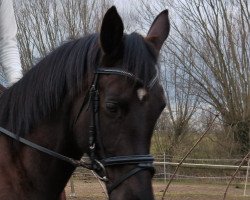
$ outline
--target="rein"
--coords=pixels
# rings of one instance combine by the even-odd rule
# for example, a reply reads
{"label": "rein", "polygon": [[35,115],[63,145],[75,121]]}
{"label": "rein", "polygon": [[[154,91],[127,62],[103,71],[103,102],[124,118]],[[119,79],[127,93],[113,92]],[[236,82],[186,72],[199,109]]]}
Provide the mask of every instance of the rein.
{"label": "rein", "polygon": [[49,149],[34,143],[22,137],[20,137],[13,133],[1,127],[0,128],[0,132],[13,139],[23,144],[48,155],[63,161],[68,163],[74,166],[75,167],[83,167],[89,169],[91,169],[91,164],[89,163],[84,162],[86,161],[76,160],[74,159],[63,155]]}
{"label": "rein", "polygon": [[[115,75],[124,76],[129,78],[133,80],[138,84],[143,85],[143,81],[130,72],[127,72],[120,69],[102,68],[98,68],[94,74],[93,81],[89,92],[88,107],[91,106],[92,112],[91,123],[89,129],[89,153],[90,163],[82,160],[77,160],[63,155],[44,147],[34,143],[7,130],[1,127],[0,128],[0,132],[13,139],[40,152],[44,153],[50,156],[73,165],[75,167],[82,167],[94,171],[97,175],[99,179],[106,182],[110,182],[107,175],[106,168],[111,166],[130,165],[134,165],[136,166],[123,175],[117,180],[111,183],[107,190],[109,195],[116,188],[126,180],[137,173],[144,170],[149,170],[153,176],[154,172],[154,168],[153,164],[154,158],[150,155],[131,155],[125,156],[105,157],[99,160],[96,154],[96,146],[98,145],[104,156],[105,154],[103,145],[100,141],[99,114],[99,96],[98,83],[99,75],[103,74],[106,75]],[[157,80],[158,75],[157,73],[146,86],[149,90],[153,87]],[[85,98],[79,111],[74,122],[75,124],[84,108],[86,102]]]}

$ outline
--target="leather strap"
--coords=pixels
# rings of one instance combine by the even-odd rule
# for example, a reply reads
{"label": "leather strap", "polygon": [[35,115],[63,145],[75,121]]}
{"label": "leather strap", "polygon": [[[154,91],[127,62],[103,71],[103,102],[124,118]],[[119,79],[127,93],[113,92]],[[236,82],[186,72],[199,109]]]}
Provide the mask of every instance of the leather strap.
{"label": "leather strap", "polygon": [[137,77],[133,74],[129,72],[125,71],[121,69],[113,68],[99,68],[96,70],[96,74],[101,74],[112,75],[116,75],[125,76],[134,80],[140,84],[143,85],[143,81],[139,78]]}
{"label": "leather strap", "polygon": [[0,128],[0,132],[11,138],[24,144],[30,147],[48,155],[58,159],[66,162],[74,166],[74,167],[78,167],[81,166],[88,169],[91,169],[91,165],[80,160],[76,160],[74,159],[63,155],[49,149],[36,144],[22,137],[20,137],[17,135],[1,127]]}
{"label": "leather strap", "polygon": [[152,171],[152,174],[154,174],[154,168],[152,164],[146,164],[140,163],[142,164],[138,164],[136,168],[134,168],[127,173],[122,176],[117,180],[109,187],[108,188],[107,190],[109,195],[111,194],[114,189],[115,189],[120,185],[126,180],[130,178],[132,176],[143,170],[148,170]]}
{"label": "leather strap", "polygon": [[106,158],[102,160],[101,159],[101,163],[105,166],[122,165],[131,164],[148,163],[153,163],[154,159],[151,155],[130,155],[128,156],[119,156]]}

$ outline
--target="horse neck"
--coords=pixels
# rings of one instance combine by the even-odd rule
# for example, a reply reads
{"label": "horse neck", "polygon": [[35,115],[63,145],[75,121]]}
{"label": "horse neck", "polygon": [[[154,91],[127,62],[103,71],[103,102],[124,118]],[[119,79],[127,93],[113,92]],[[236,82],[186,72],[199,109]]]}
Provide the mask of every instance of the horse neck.
{"label": "horse neck", "polygon": [[[72,106],[68,105],[64,105],[61,107],[65,109],[63,109],[58,111],[51,117],[46,120],[31,135],[34,135],[32,139],[34,139],[39,144],[42,140],[42,146],[46,146],[47,148],[66,156],[72,157],[76,159],[80,159],[83,153],[78,149],[74,148],[76,147],[75,141],[73,137],[71,121],[71,114],[67,115],[71,111],[66,109]],[[29,168],[30,172],[33,176],[33,179],[36,180],[38,187],[43,189],[48,195],[45,199],[49,199],[49,196],[55,195],[56,191],[60,192],[62,191],[75,168],[71,165],[60,160],[44,154],[40,152],[35,152],[29,148],[26,148],[25,157],[25,161],[27,168]],[[32,164],[37,162],[36,167]],[[29,163],[32,163],[30,166]]]}
{"label": "horse neck", "polygon": [[[3,173],[10,175],[12,177],[7,177],[9,182],[13,181],[12,193],[16,193],[17,195],[26,196],[22,199],[34,199],[41,200],[39,199],[55,200],[58,194],[60,194],[68,180],[74,169],[74,167],[57,159],[35,150],[30,147],[21,144],[17,144],[17,147],[13,146],[13,141],[5,136],[0,136],[0,143],[0,153],[0,191],[7,192],[2,189],[6,183],[4,182]],[[75,145],[70,137],[71,131],[69,125],[69,118],[65,114],[65,109],[56,112],[39,124],[39,126],[32,131],[32,133],[28,134],[25,138],[35,143],[57,152],[68,156],[77,155],[77,159],[81,157],[81,152],[76,152],[73,148]]]}

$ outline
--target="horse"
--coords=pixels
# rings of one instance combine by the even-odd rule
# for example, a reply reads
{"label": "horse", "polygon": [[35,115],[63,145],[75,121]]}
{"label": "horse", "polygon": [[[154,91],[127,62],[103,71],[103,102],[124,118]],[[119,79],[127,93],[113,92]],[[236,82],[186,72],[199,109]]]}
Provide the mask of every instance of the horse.
{"label": "horse", "polygon": [[[66,42],[50,53],[33,67],[25,76],[12,86],[3,92],[0,98],[0,200],[58,200],[68,180],[77,166],[82,166],[94,171],[105,183],[110,200],[153,200],[152,177],[154,172],[153,163],[153,158],[150,154],[150,142],[155,124],[165,105],[164,92],[159,79],[157,60],[161,48],[169,33],[170,26],[167,10],[162,11],[154,20],[145,38],[137,33],[125,34],[123,22],[114,5],[105,13],[101,26],[100,32],[88,35]],[[80,161],[83,154],[89,155],[89,161]]]}

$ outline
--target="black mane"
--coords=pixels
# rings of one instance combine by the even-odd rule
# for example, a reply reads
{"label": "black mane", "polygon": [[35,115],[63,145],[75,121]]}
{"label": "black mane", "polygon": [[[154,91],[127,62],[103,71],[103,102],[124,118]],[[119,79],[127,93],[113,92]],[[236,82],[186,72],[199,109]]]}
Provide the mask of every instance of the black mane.
{"label": "black mane", "polygon": [[[23,136],[39,123],[43,119],[51,114],[61,106],[66,95],[74,96],[84,90],[88,87],[89,80],[93,75],[93,69],[101,65],[101,49],[99,46],[99,34],[93,34],[64,44],[44,58],[34,67],[19,81],[4,93],[0,98],[0,125],[17,134]],[[123,63],[122,64],[123,69],[133,73],[143,80],[147,83],[156,74],[154,66],[156,63],[156,55],[151,45],[146,42],[143,37],[135,33],[128,35],[124,35]]]}

